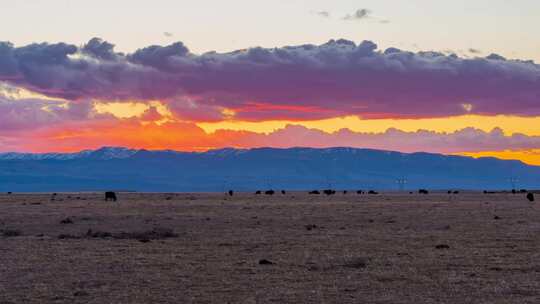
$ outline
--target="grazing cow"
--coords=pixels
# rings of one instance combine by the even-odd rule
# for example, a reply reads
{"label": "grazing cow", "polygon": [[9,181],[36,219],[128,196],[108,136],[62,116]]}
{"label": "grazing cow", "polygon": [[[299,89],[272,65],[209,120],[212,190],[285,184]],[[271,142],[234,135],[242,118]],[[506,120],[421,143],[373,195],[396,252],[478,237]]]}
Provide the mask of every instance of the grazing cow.
{"label": "grazing cow", "polygon": [[514,189],[513,188],[511,192],[513,193],[511,194],[515,194],[518,192]]}
{"label": "grazing cow", "polygon": [[429,194],[429,191],[425,189],[421,189],[417,192],[420,194],[425,194],[425,195]]}
{"label": "grazing cow", "polygon": [[368,192],[368,194],[373,195],[378,195],[379,193],[375,191],[371,190]]}
{"label": "grazing cow", "polygon": [[105,201],[109,201],[110,200],[115,202],[117,201],[117,197],[115,192],[109,191],[105,193]]}
{"label": "grazing cow", "polygon": [[275,193],[275,191],[273,190],[269,190],[264,193],[267,195],[274,195]]}
{"label": "grazing cow", "polygon": [[360,195],[365,193],[363,192],[365,191],[360,190],[359,189],[356,193]]}
{"label": "grazing cow", "polygon": [[234,191],[233,190],[229,190],[228,193],[228,195],[232,197],[234,195]]}
{"label": "grazing cow", "polygon": [[320,192],[318,190],[315,190],[308,193],[311,195],[320,195]]}
{"label": "grazing cow", "polygon": [[322,192],[327,195],[329,195],[327,196],[333,195],[337,192],[336,191],[331,189],[327,189]]}
{"label": "grazing cow", "polygon": [[281,194],[285,195],[286,193],[286,191],[285,190],[281,190]]}
{"label": "grazing cow", "polygon": [[343,193],[345,195],[349,192],[346,190],[344,190]]}
{"label": "grazing cow", "polygon": [[454,191],[453,194],[459,194],[461,192],[457,191]]}
{"label": "grazing cow", "polygon": [[259,195],[263,193],[259,190],[254,193],[257,195]]}
{"label": "grazing cow", "polygon": [[534,202],[535,200],[534,194],[532,193],[528,193],[527,196],[527,198],[530,202]]}

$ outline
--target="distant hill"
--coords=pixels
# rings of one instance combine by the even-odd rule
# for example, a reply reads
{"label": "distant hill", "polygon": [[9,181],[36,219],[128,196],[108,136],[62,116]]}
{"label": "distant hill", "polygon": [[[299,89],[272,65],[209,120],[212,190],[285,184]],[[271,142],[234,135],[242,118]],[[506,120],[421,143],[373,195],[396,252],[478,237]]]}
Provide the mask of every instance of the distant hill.
{"label": "distant hill", "polygon": [[199,192],[206,191],[224,191],[230,189],[249,191],[272,188],[277,189],[303,190],[332,187],[339,189],[397,189],[396,179],[404,177],[407,181],[406,189],[426,188],[431,189],[511,189],[510,178],[517,178],[519,188],[540,188],[540,167],[529,166],[519,161],[511,161],[488,158],[475,159],[466,157],[424,153],[404,153],[366,149],[342,148],[315,149],[311,148],[297,148],[283,149],[265,148],[241,150],[235,149],[214,150],[202,153],[136,150],[122,148],[107,147],[96,150],[90,150],[69,154],[50,153],[46,154],[0,153],[0,191],[28,192],[63,191],[125,190],[158,192],[165,191]]}

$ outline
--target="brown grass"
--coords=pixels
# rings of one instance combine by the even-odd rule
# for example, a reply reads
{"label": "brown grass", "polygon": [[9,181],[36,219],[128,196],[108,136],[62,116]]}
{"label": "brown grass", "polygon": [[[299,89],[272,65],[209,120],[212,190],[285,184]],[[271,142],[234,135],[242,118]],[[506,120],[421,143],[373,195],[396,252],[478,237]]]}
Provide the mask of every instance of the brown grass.
{"label": "brown grass", "polygon": [[[237,193],[232,197],[221,194],[119,194],[119,203],[104,202],[101,193],[57,194],[53,202],[48,195],[28,195],[16,194],[0,196],[0,303],[540,303],[540,205],[527,201],[524,195],[467,193],[452,196],[445,193],[358,195],[354,193],[327,196],[288,192],[271,196]],[[68,218],[72,223],[62,224]]]}

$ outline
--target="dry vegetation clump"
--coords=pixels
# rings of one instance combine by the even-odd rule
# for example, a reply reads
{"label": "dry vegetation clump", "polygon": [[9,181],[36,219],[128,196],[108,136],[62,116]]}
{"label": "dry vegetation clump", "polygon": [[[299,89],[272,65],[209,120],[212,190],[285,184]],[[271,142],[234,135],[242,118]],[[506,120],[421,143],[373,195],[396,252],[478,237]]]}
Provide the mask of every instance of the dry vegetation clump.
{"label": "dry vegetation clump", "polygon": [[22,234],[19,230],[11,229],[0,229],[0,234],[4,237],[16,237],[21,235]]}
{"label": "dry vegetation clump", "polygon": [[114,236],[111,233],[107,232],[95,231],[97,232],[92,231],[92,229],[89,229],[86,234],[86,237],[89,238],[110,238]]}
{"label": "dry vegetation clump", "polygon": [[317,225],[309,224],[304,226],[306,229],[306,230],[310,231],[314,229],[317,229],[318,227]]}
{"label": "dry vegetation clump", "polygon": [[440,250],[449,249],[450,249],[450,246],[446,244],[438,244],[440,245],[436,245],[435,248]]}
{"label": "dry vegetation clump", "polygon": [[259,265],[273,265],[274,263],[266,259],[263,259],[259,260]]}
{"label": "dry vegetation clump", "polygon": [[72,219],[68,217],[69,218],[66,218],[60,221],[61,224],[72,224],[74,223]]}
{"label": "dry vegetation clump", "polygon": [[148,240],[158,240],[170,238],[175,238],[179,236],[172,229],[166,228],[155,228],[147,231],[139,232],[122,232],[112,236],[116,239],[127,239]]}
{"label": "dry vegetation clump", "polygon": [[170,238],[175,238],[179,236],[172,229],[166,228],[154,228],[154,229],[145,231],[135,232],[127,232],[113,233],[101,231],[94,231],[90,229],[84,234],[79,235],[67,234],[61,234],[57,237],[60,239],[103,239],[107,238],[118,239],[148,240],[160,240]]}
{"label": "dry vegetation clump", "polygon": [[346,260],[344,264],[340,265],[347,268],[362,269],[367,267],[367,259],[362,257],[354,257]]}

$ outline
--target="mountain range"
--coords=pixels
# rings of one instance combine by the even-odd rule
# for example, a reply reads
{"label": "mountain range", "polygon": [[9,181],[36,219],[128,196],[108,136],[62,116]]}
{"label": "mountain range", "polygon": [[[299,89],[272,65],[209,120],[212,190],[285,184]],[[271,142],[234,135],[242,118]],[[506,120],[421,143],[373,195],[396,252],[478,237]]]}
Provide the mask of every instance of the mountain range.
{"label": "mountain range", "polygon": [[405,153],[367,149],[345,148],[328,148],[324,149],[302,148],[277,149],[273,148],[239,149],[230,148],[203,152],[153,151],[111,147],[105,147],[97,150],[87,150],[77,153],[52,153],[42,154],[20,153],[0,153],[0,191],[27,192],[96,191],[111,190],[161,192],[219,192],[228,190],[249,191],[269,189],[306,190],[328,188],[355,190],[359,189],[394,190],[399,189],[398,179],[406,180],[405,189],[484,189],[495,190],[512,188],[511,180],[521,188],[540,189],[540,167],[527,165],[519,161],[444,155],[427,153]]}

